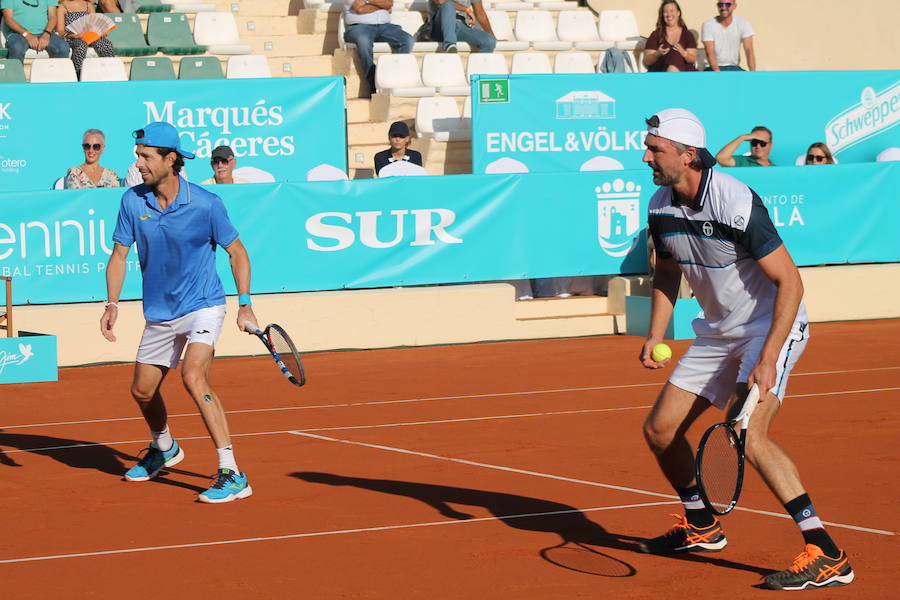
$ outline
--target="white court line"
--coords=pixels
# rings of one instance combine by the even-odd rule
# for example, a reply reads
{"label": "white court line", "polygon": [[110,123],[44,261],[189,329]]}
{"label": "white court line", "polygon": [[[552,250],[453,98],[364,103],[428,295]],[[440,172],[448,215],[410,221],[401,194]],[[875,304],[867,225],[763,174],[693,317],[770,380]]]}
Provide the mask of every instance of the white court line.
{"label": "white court line", "polygon": [[[289,431],[290,434],[326,441],[358,446],[393,452],[418,456],[484,468],[550,479],[639,494],[673,499],[679,501],[677,496],[633,488],[614,485],[539,472],[508,467],[427,453],[388,446],[335,438],[298,431]],[[837,523],[822,521],[826,525],[870,533],[894,536],[896,532]],[[738,506],[733,509],[752,513],[790,519],[789,515],[767,511],[746,508]]]}
{"label": "white court line", "polygon": [[348,529],[248,538],[158,546],[140,547],[101,551],[31,557],[0,560],[0,564],[20,563],[71,558],[121,554],[152,551],[182,549],[253,542],[270,541],[383,531],[484,522],[491,521],[500,521],[527,518],[634,508],[674,504],[679,502],[655,502],[637,504],[531,513],[466,519],[462,520],[440,521]]}
{"label": "white court line", "polygon": [[[371,429],[482,421],[536,417],[623,411],[649,409],[650,404],[630,407],[608,408],[539,412],[463,418],[361,425],[339,426],[303,429],[302,432],[334,431]],[[133,440],[40,447],[11,450],[0,450],[0,454],[11,454],[25,452],[34,452],[103,446],[111,446],[148,442],[144,440]],[[796,397],[812,397],[828,395],[840,395],[886,391],[900,390],[900,387],[853,390],[800,395],[788,395],[787,398]],[[242,437],[272,435],[291,433],[290,429],[269,431],[241,433],[233,433],[230,437]],[[209,438],[205,436],[178,437],[181,440],[200,440]]]}
{"label": "white court line", "polygon": [[[389,400],[316,405],[230,410],[225,414],[238,414],[336,408],[342,408],[389,404],[411,403],[448,400],[486,398],[565,393],[589,391],[624,389],[646,387],[661,387],[664,382],[654,383],[631,384],[536,390],[479,394],[457,395]],[[52,422],[0,426],[0,430],[4,430],[37,427],[132,421],[141,421],[142,417],[128,417]],[[899,370],[900,366],[886,367],[798,373],[792,373],[790,377],[812,376],[890,370]],[[188,413],[170,414],[169,418],[197,417],[199,413]],[[786,397],[802,397],[802,395],[789,395]],[[885,388],[891,390],[896,388]]]}

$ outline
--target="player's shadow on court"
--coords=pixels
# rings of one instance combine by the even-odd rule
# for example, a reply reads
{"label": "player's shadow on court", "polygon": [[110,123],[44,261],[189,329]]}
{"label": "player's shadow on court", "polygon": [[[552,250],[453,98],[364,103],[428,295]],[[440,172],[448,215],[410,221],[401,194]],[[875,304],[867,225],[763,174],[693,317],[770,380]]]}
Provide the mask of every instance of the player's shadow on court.
{"label": "player's shadow on court", "polygon": [[610,577],[629,577],[636,574],[636,569],[627,562],[595,549],[599,547],[608,549],[632,551],[637,549],[637,539],[611,533],[586,517],[584,513],[574,507],[553,501],[505,493],[431,484],[379,479],[350,477],[318,472],[297,472],[290,475],[307,482],[339,486],[352,486],[388,494],[408,497],[422,502],[432,507],[442,516],[458,520],[468,520],[476,517],[451,505],[481,507],[508,526],[519,530],[552,533],[560,537],[559,543],[540,551],[541,557],[551,563],[571,570]]}
{"label": "player's shadow on court", "polygon": [[[22,467],[15,460],[13,454],[9,454],[5,449],[14,448],[22,452],[49,457],[72,468],[83,469],[92,469],[121,478],[128,468],[137,461],[138,457],[105,445],[87,441],[30,434],[11,433],[0,430],[0,465],[11,467]],[[151,481],[201,492],[207,487],[199,487],[180,481],[169,479],[164,475],[171,473],[204,479],[209,479],[208,475],[203,475],[178,469],[168,468]]]}

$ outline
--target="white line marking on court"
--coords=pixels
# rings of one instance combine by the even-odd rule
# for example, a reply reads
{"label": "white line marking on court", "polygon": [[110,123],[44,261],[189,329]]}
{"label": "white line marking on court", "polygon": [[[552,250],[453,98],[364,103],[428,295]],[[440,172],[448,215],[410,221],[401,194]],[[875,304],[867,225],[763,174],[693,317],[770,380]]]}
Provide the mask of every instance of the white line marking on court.
{"label": "white line marking on court", "polygon": [[158,546],[140,547],[112,550],[20,558],[0,560],[0,564],[20,563],[71,558],[121,554],[140,552],[192,548],[243,543],[316,537],[406,529],[495,521],[499,521],[570,514],[675,504],[679,502],[655,502],[636,504],[542,512],[466,519],[462,520],[428,522],[315,532],[248,538]]}
{"label": "white line marking on court", "polygon": [[[486,398],[565,393],[650,387],[661,387],[664,382],[654,383],[630,384],[537,390],[429,397],[417,398],[316,405],[230,410],[225,414],[239,414],[337,408],[344,408],[390,404],[410,403],[449,400]],[[127,417],[25,424],[0,426],[0,430],[37,427],[132,421],[141,421],[142,417]],[[812,376],[890,370],[899,370],[900,366],[886,367],[798,373],[791,373],[792,377]],[[199,413],[188,413],[170,414],[169,418],[197,417]],[[788,397],[802,397],[799,395],[788,395]],[[898,388],[885,388],[891,390]],[[870,390],[857,390],[861,392]]]}
{"label": "white line marking on court", "polygon": [[[298,431],[289,431],[290,434],[332,442],[340,443],[435,459],[484,468],[550,479],[639,494],[678,500],[677,496],[645,490],[544,473],[484,463],[388,446],[335,438]],[[826,525],[865,532],[893,536],[895,532],[830,522],[822,521]],[[733,509],[758,514],[786,518],[790,515],[746,508],[738,506]]]}
{"label": "white line marking on court", "polygon": [[[564,411],[555,411],[462,418],[421,421],[327,427],[303,429],[303,432],[355,430],[455,423],[523,418],[528,417],[554,416],[649,409],[650,405],[613,408],[587,409]],[[0,454],[11,454],[25,452],[35,452],[104,446],[110,446],[140,443],[147,443],[146,439],[95,443],[76,444],[8,450],[0,450]],[[900,387],[854,390],[808,394],[788,395],[787,398],[853,394],[886,391],[900,390]],[[241,433],[233,433],[230,437],[244,437],[272,435],[291,433],[290,429],[269,431]],[[183,441],[208,439],[208,436],[178,437]]]}

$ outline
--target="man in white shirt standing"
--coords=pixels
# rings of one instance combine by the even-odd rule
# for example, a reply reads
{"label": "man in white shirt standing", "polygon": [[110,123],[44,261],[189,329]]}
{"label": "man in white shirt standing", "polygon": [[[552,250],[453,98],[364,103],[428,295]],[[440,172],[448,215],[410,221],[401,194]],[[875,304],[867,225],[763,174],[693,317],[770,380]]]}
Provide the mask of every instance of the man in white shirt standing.
{"label": "man in white shirt standing", "polygon": [[737,0],[716,2],[719,15],[704,22],[701,31],[701,40],[705,49],[709,66],[704,70],[711,71],[744,71],[740,66],[740,48],[743,46],[749,71],[756,71],[756,62],[753,44],[753,37],[754,33],[748,21],[732,14],[737,6]]}
{"label": "man in white shirt standing", "polygon": [[393,5],[393,0],[345,0],[343,15],[345,26],[344,41],[356,45],[364,76],[369,85],[370,94],[375,91],[375,73],[373,47],[374,42],[387,42],[395,53],[411,53],[414,42],[412,36],[404,31],[400,26],[392,24],[390,12]]}

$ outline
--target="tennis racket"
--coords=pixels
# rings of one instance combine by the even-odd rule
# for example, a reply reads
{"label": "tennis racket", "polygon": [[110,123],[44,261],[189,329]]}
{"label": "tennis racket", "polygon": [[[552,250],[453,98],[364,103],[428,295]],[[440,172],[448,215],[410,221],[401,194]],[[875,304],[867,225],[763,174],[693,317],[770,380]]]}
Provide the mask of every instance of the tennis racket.
{"label": "tennis racket", "polygon": [[272,356],[281,373],[294,385],[300,387],[306,383],[306,376],[300,356],[295,345],[284,329],[276,324],[269,324],[264,331],[259,329],[256,324],[248,321],[244,323],[245,328],[257,336],[263,343]]}
{"label": "tennis racket", "polygon": [[[702,436],[696,455],[696,475],[702,501],[706,508],[718,516],[731,512],[736,505],[742,489],[745,461],[745,447],[748,424],[751,416],[759,401],[759,389],[755,383],[750,389],[740,412],[733,419],[713,425]],[[736,434],[735,427],[740,422],[740,434]]]}

